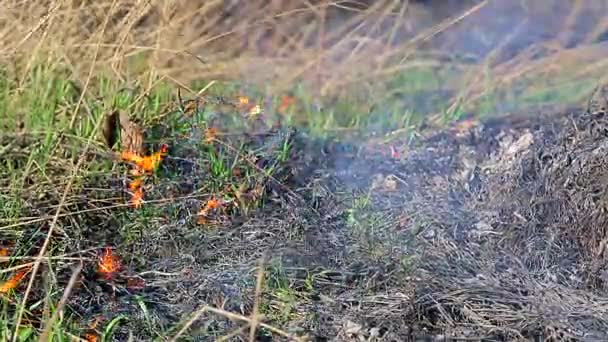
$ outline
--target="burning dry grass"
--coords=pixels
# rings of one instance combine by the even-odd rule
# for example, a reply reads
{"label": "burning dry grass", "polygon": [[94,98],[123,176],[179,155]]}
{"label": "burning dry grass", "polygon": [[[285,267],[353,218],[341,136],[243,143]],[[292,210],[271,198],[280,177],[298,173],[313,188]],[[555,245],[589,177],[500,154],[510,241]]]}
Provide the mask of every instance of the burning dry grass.
{"label": "burning dry grass", "polygon": [[[170,104],[172,116],[160,112],[160,126],[150,130],[152,143],[168,139],[170,150],[159,154],[123,153],[123,157],[149,172],[163,159],[160,175],[145,184],[139,179],[127,181],[118,166],[95,168],[113,159],[105,147],[94,142],[103,121],[92,98],[93,85],[109,73],[116,82],[128,83],[145,74],[147,91],[166,79],[189,90],[190,81],[236,79],[281,91],[302,80],[321,95],[372,94],[372,84],[417,67],[450,68],[469,76],[464,89],[460,77],[445,83],[456,92],[447,114],[459,115],[458,108],[531,78],[564,77],[559,84],[594,78],[605,69],[603,44],[593,44],[606,30],[605,20],[596,20],[586,35],[557,46],[543,41],[521,50],[508,45],[519,31],[505,37],[505,44],[487,50],[476,64],[453,62],[455,53],[417,50],[438,37],[444,39],[488,8],[491,2],[481,1],[434,26],[408,25],[416,17],[416,5],[398,1],[356,2],[195,1],[155,3],[120,0],[91,2],[3,2],[0,8],[0,53],[14,80],[16,93],[22,92],[39,64],[66,71],[74,82],[73,101],[57,111],[67,115],[66,132],[25,132],[3,137],[2,157],[6,156],[1,199],[13,198],[1,228],[28,262],[9,268],[0,292],[20,294],[11,304],[15,332],[24,325],[48,332],[47,319],[65,316],[51,312],[51,293],[66,291],[57,307],[86,322],[107,321],[106,329],[112,330],[128,315],[132,321],[116,330],[120,338],[137,331],[139,339],[188,333],[210,338],[275,334],[285,337],[308,334],[318,337],[406,339],[424,329],[456,336],[529,337],[535,335],[604,339],[607,323],[604,294],[605,216],[604,185],[604,112],[540,123],[524,120],[522,127],[458,124],[458,138],[450,131],[423,142],[417,150],[396,141],[385,157],[354,146],[315,141],[284,129],[258,130],[264,108],[248,98],[239,97],[233,113],[245,130],[231,136],[226,127],[198,127],[198,102]],[[262,288],[260,273],[254,290],[252,269],[265,250],[271,250],[273,266]],[[581,15],[601,2],[573,2],[563,13],[571,14],[565,21],[573,27]],[[74,257],[85,264],[82,277],[65,277]],[[278,106],[280,112],[295,103],[287,94]],[[106,248],[100,258],[96,251],[105,246],[118,246],[115,254]],[[126,189],[132,192],[135,208],[128,207]],[[179,327],[180,319],[194,312],[192,318]],[[544,9],[531,7],[529,15],[538,15]],[[539,126],[532,133],[519,130]]]}
{"label": "burning dry grass", "polygon": [[[525,338],[544,336],[602,339],[607,328],[602,261],[605,246],[603,192],[606,116],[602,110],[589,113],[532,118],[511,117],[486,122],[464,121],[447,130],[423,139],[416,148],[395,141],[383,156],[359,145],[311,140],[309,136],[279,129],[251,134],[228,134],[205,139],[206,127],[176,125],[174,120],[190,120],[178,109],[162,117],[173,125],[149,129],[143,142],[166,140],[173,142],[163,159],[147,202],[137,209],[126,206],[125,185],[118,181],[129,169],[87,175],[63,202],[66,212],[57,218],[54,239],[47,239],[47,227],[62,199],[61,192],[50,194],[45,207],[32,199],[17,222],[3,226],[4,230],[20,227],[34,256],[46,240],[49,246],[78,254],[87,264],[65,303],[66,311],[85,322],[95,321],[105,310],[104,328],[125,317],[130,321],[116,328],[115,335],[124,338],[135,331],[142,340],[156,334],[171,336],[184,333],[216,339],[227,334],[247,335],[248,325],[260,326],[259,337],[268,332],[289,336],[406,339],[425,331],[460,337]],[[64,256],[58,268],[44,258],[37,279],[54,273],[58,290],[70,284],[66,265],[72,261]],[[262,290],[253,291],[255,264],[266,251],[272,251]],[[45,299],[45,289],[33,289],[27,302]],[[15,147],[9,154],[15,163],[28,154]],[[40,313],[25,311],[23,321],[39,321]],[[89,151],[87,161],[110,155]],[[211,227],[210,216],[221,217]],[[113,252],[103,246],[117,246]],[[218,131],[229,132],[219,124]]]}

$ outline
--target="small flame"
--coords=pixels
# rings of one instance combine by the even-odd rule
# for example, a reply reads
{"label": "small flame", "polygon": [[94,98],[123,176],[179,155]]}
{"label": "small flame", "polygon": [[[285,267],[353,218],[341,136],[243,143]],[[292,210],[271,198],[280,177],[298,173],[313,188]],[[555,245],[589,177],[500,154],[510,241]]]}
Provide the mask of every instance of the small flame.
{"label": "small flame", "polygon": [[142,162],[143,158],[140,156],[130,151],[122,151],[120,155],[120,156],[122,160],[135,163],[136,165]]}
{"label": "small flame", "polygon": [[248,114],[250,116],[254,116],[258,115],[262,113],[262,110],[260,105],[255,105],[249,109]]}
{"label": "small flame", "polygon": [[208,210],[213,209],[219,206],[219,202],[215,199],[212,199],[208,200],[206,207]]}
{"label": "small flame", "polygon": [[115,272],[119,270],[120,266],[118,258],[113,255],[111,248],[106,247],[99,261],[97,270],[105,277],[110,278]]}
{"label": "small flame", "polygon": [[93,333],[88,333],[84,335],[84,340],[88,342],[97,342],[98,340],[97,335]]}
{"label": "small flame", "polygon": [[88,328],[89,332],[87,332],[84,336],[84,340],[88,342],[97,342],[98,340],[98,336],[95,330],[103,318],[103,317],[99,316],[95,318],[94,318],[92,322],[89,324]]}
{"label": "small flame", "polygon": [[135,208],[140,208],[143,203],[143,191],[141,187],[136,189],[132,192],[132,196],[129,201],[129,204]]}
{"label": "small flame", "polygon": [[280,103],[278,106],[277,111],[280,113],[284,114],[285,112],[291,105],[295,103],[295,98],[287,95],[283,95],[281,98]]}
{"label": "small flame", "polygon": [[206,224],[207,222],[207,216],[209,215],[209,211],[219,207],[221,203],[217,200],[212,198],[207,201],[205,205],[201,207],[197,214],[197,224],[202,225]]}
{"label": "small flame", "polygon": [[121,152],[121,159],[133,163],[136,167],[141,169],[147,172],[153,171],[158,165],[162,159],[166,154],[168,150],[168,146],[165,144],[159,149],[159,151],[155,152],[148,156],[140,156],[134,153],[127,151]]}
{"label": "small flame", "polygon": [[128,185],[129,190],[134,191],[136,191],[141,188],[142,182],[143,182],[142,178],[138,178],[140,177],[133,179]]}
{"label": "small flame", "polygon": [[249,103],[249,98],[245,96],[238,96],[237,99],[239,105],[242,106],[247,106]]}
{"label": "small flame", "polygon": [[0,286],[0,293],[4,294],[15,288],[27,273],[31,270],[31,266],[20,270],[10,278],[1,285]]}
{"label": "small flame", "polygon": [[168,145],[163,144],[157,152],[155,152],[148,156],[143,157],[128,151],[121,152],[121,159],[134,163],[134,167],[130,170],[130,174],[135,177],[127,186],[131,193],[131,197],[129,200],[129,204],[135,208],[140,208],[143,202],[143,191],[142,187],[143,181],[143,177],[146,173],[150,173],[157,168],[161,161],[166,155],[168,152]]}

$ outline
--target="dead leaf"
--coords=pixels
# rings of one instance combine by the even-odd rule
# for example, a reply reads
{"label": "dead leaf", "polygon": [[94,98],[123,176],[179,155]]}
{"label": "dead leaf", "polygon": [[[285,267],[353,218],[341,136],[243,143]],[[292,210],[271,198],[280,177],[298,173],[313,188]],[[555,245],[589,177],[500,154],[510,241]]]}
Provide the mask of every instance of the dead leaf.
{"label": "dead leaf", "polygon": [[215,140],[218,133],[217,129],[213,127],[208,127],[210,128],[205,129],[204,133],[204,137],[203,142],[206,144],[210,144]]}
{"label": "dead leaf", "polygon": [[456,137],[462,138],[463,137],[467,134],[474,128],[480,124],[477,120],[472,119],[468,118],[470,119],[465,119],[458,121],[453,124],[452,130]]}
{"label": "dead leaf", "polygon": [[113,111],[110,113],[105,115],[103,128],[102,132],[106,145],[111,149],[116,143],[118,139],[118,111]]}
{"label": "dead leaf", "polygon": [[262,110],[260,105],[253,105],[248,111],[247,116],[252,117],[254,117],[262,113]]}
{"label": "dead leaf", "polygon": [[119,116],[121,129],[121,147],[122,151],[130,152],[139,155],[143,155],[143,133],[140,127],[135,123],[130,120],[128,113],[121,111]]}
{"label": "dead leaf", "polygon": [[184,114],[188,117],[190,117],[194,115],[197,111],[199,106],[199,104],[197,100],[188,100],[183,103],[183,108],[182,110]]}
{"label": "dead leaf", "polygon": [[389,175],[385,176],[380,173],[375,175],[373,179],[372,178],[371,190],[377,190],[389,192],[394,192],[397,188],[397,180],[394,175]]}

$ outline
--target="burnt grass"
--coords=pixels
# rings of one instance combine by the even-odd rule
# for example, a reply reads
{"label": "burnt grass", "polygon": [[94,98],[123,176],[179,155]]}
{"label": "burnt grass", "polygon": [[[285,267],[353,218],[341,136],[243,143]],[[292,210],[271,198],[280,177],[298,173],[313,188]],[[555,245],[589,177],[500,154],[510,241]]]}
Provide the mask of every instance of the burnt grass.
{"label": "burnt grass", "polygon": [[[99,316],[106,321],[123,314],[127,319],[116,327],[114,340],[125,340],[130,334],[138,341],[173,335],[200,306],[208,305],[246,316],[252,313],[257,268],[261,259],[267,260],[260,309],[267,323],[296,336],[307,336],[312,340],[382,340],[396,341],[453,338],[496,340],[539,339],[600,341],[608,339],[608,271],[605,266],[608,218],[608,113],[574,110],[550,115],[509,116],[479,122],[465,130],[456,124],[443,130],[429,132],[413,143],[393,142],[399,156],[379,152],[387,148],[364,141],[313,138],[304,131],[279,127],[258,130],[248,126],[239,133],[217,137],[221,142],[201,144],[203,127],[169,120],[149,130],[147,141],[170,144],[169,154],[146,186],[146,203],[140,210],[115,206],[124,202],[124,167],[115,165],[111,174],[87,175],[59,221],[60,232],[50,249],[56,254],[76,252],[89,260],[68,304],[69,315],[86,324]],[[191,326],[187,335],[196,340],[214,340],[243,326],[240,322],[207,312]],[[112,279],[101,279],[95,272],[97,253],[90,248],[112,246],[122,265]],[[53,193],[44,198],[26,199],[24,210],[30,218],[53,215]],[[18,243],[35,251],[49,226],[34,222],[23,227],[28,241]],[[228,203],[198,224],[196,211],[213,195]],[[58,262],[53,270],[61,287],[70,276],[70,263]],[[259,340],[284,340],[261,327]],[[31,300],[43,298],[46,289],[41,285]]]}

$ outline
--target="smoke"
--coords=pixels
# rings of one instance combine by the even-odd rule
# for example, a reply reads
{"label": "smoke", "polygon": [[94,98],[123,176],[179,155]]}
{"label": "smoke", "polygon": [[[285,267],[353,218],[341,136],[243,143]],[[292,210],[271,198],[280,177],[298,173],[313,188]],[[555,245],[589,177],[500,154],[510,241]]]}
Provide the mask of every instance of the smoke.
{"label": "smoke", "polygon": [[[590,84],[599,81],[599,70],[588,70],[582,75],[577,69],[580,64],[593,65],[601,60],[605,54],[576,50],[596,46],[608,38],[608,22],[602,15],[608,8],[608,3],[600,0],[578,1],[551,1],[541,5],[532,1],[452,1],[426,0],[418,1],[341,2],[337,5],[324,6],[322,1],[313,3],[319,7],[299,15],[275,20],[272,27],[264,27],[264,34],[254,30],[243,31],[241,39],[248,42],[244,54],[250,56],[248,63],[239,65],[241,79],[255,83],[272,83],[279,92],[296,81],[303,81],[317,95],[353,95],[353,88],[363,85],[381,92],[383,82],[421,68],[438,73],[449,68],[450,80],[440,79],[428,83],[443,83],[441,88],[419,89],[420,96],[427,98],[429,93],[450,94],[447,98],[452,99],[464,87],[472,102],[481,101],[486,92],[526,92],[527,87],[538,88],[538,84],[520,86],[518,82],[529,78],[549,83],[559,80],[565,84],[586,78]],[[480,111],[489,112],[510,111],[519,105],[520,99],[510,99],[503,93]],[[428,101],[416,98],[401,98],[409,111],[423,113],[439,109],[429,109]],[[549,89],[547,97],[559,96],[560,89]],[[481,75],[483,68],[489,68],[490,82]]]}
{"label": "smoke", "polygon": [[595,43],[606,39],[605,34],[608,27],[603,15],[608,8],[608,4],[604,1],[592,1],[552,1],[545,3],[541,6],[530,1],[511,2],[503,1],[491,1],[481,9],[450,29],[434,42],[435,47],[439,47],[457,54],[472,54],[479,58],[483,58],[496,49],[501,49],[503,59],[509,59],[533,45],[553,43],[564,49],[574,48],[583,44]]}

